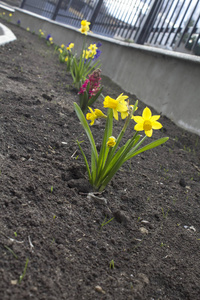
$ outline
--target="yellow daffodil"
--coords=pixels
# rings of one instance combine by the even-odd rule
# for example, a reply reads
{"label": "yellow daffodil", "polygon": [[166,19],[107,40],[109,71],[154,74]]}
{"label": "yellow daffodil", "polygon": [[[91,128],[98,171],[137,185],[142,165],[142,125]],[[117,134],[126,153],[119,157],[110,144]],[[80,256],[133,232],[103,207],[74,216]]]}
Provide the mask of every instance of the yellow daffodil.
{"label": "yellow daffodil", "polygon": [[162,124],[156,121],[160,118],[160,115],[156,115],[152,116],[151,110],[147,107],[143,110],[143,112],[142,116],[133,116],[134,121],[137,123],[134,128],[134,130],[139,131],[143,131],[144,129],[145,134],[149,137],[151,137],[153,133],[153,129],[158,129],[162,128]]}
{"label": "yellow daffodil", "polygon": [[[123,112],[121,112],[121,118],[124,119],[127,117],[128,117],[128,116],[130,112],[130,108],[133,109],[134,105],[127,105],[127,111]],[[135,111],[139,108],[137,107],[136,107]],[[130,119],[133,119],[133,115],[132,118]]]}
{"label": "yellow daffodil", "polygon": [[65,62],[69,61],[68,60],[68,56],[66,57],[65,58]]}
{"label": "yellow daffodil", "polygon": [[52,45],[53,43],[53,38],[51,37],[50,36],[49,41]]}
{"label": "yellow daffodil", "polygon": [[81,33],[87,35],[87,33],[90,29],[89,28],[90,22],[85,21],[87,20],[82,20],[81,23],[81,28],[79,30]]}
{"label": "yellow daffodil", "polygon": [[63,48],[66,46],[63,44],[62,43],[60,47]]}
{"label": "yellow daffodil", "polygon": [[83,58],[88,59],[90,56],[90,51],[86,50],[83,50]]}
{"label": "yellow daffodil", "polygon": [[113,115],[116,120],[118,120],[118,112],[122,113],[123,116],[123,113],[127,112],[127,104],[125,100],[126,99],[129,97],[125,95],[123,95],[123,93],[119,95],[116,100],[111,98],[112,97],[106,96],[103,103],[105,108],[112,108],[113,110]]}
{"label": "yellow daffodil", "polygon": [[113,136],[112,136],[108,138],[107,147],[109,147],[110,148],[115,146],[116,144],[116,138]]}
{"label": "yellow daffodil", "polygon": [[97,109],[94,110],[94,111],[89,107],[88,107],[90,111],[91,112],[86,114],[86,119],[91,121],[90,126],[92,126],[93,125],[95,120],[98,118],[106,118],[108,117],[104,114],[103,113],[101,110]]}
{"label": "yellow daffodil", "polygon": [[74,48],[74,43],[70,43],[66,48],[67,50],[71,51],[72,48]]}
{"label": "yellow daffodil", "polygon": [[[88,48],[89,50],[97,52],[95,51],[99,48],[95,45],[97,44],[90,44],[90,46]],[[95,52],[95,54],[96,54],[96,53]]]}
{"label": "yellow daffodil", "polygon": [[60,47],[58,50],[62,55],[63,51]]}
{"label": "yellow daffodil", "polygon": [[81,22],[81,26],[86,27],[88,26],[88,28],[91,23],[86,20],[82,20]]}

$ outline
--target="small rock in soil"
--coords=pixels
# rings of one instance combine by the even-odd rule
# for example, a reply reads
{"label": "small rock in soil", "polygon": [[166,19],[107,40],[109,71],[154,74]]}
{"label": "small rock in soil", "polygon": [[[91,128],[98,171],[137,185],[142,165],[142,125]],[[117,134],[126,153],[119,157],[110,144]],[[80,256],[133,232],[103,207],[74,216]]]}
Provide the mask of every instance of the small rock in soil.
{"label": "small rock in soil", "polygon": [[127,225],[129,223],[129,219],[122,211],[116,210],[118,211],[113,212],[113,215],[115,218],[119,223],[124,223],[122,224]]}
{"label": "small rock in soil", "polygon": [[179,182],[180,186],[185,187],[186,187],[186,183],[184,179],[185,178],[181,178]]}
{"label": "small rock in soil", "polygon": [[105,294],[105,292],[101,287],[97,285],[96,287],[95,285],[95,291],[99,292],[100,293]]}
{"label": "small rock in soil", "polygon": [[140,230],[141,233],[144,234],[148,234],[148,231],[145,227],[141,227]]}
{"label": "small rock in soil", "polygon": [[78,178],[80,179],[72,179],[68,181],[68,186],[71,188],[77,188],[79,192],[85,193],[89,193],[91,189],[90,185],[89,184],[88,180],[87,180],[83,178]]}

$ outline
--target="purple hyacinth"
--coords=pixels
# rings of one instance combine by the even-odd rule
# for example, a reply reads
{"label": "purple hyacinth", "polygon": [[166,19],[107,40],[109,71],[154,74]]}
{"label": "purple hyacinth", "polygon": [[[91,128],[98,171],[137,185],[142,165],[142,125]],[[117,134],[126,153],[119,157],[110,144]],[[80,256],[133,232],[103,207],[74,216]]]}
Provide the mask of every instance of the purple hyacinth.
{"label": "purple hyacinth", "polygon": [[98,59],[102,52],[103,51],[101,51],[98,49],[96,49],[96,53],[93,58],[93,60],[94,60]]}
{"label": "purple hyacinth", "polygon": [[51,39],[51,35],[49,33],[46,38],[46,39],[48,42],[50,37]]}
{"label": "purple hyacinth", "polygon": [[100,42],[99,41],[96,45],[98,48],[102,46],[102,43]]}

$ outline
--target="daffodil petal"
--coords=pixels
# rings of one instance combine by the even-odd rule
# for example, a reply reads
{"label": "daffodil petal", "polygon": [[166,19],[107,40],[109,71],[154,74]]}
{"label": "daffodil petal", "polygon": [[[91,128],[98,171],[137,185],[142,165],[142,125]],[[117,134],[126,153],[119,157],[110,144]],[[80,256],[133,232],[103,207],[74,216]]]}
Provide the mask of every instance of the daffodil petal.
{"label": "daffodil petal", "polygon": [[143,129],[143,123],[139,123],[135,125],[134,130],[137,131],[142,131]]}
{"label": "daffodil petal", "polygon": [[120,102],[123,101],[129,97],[125,95],[123,95],[123,93],[119,95],[116,100]]}
{"label": "daffodil petal", "polygon": [[137,123],[143,123],[144,121],[144,119],[140,116],[133,116],[134,121]]}
{"label": "daffodil petal", "polygon": [[155,115],[151,117],[150,121],[153,123],[155,121],[157,121],[160,117],[160,115]]}
{"label": "daffodil petal", "polygon": [[89,109],[92,114],[93,112],[93,110],[88,106]]}
{"label": "daffodil petal", "polygon": [[113,115],[116,120],[118,120],[118,113],[116,109],[113,109]]}
{"label": "daffodil petal", "polygon": [[142,117],[146,120],[149,120],[151,117],[152,116],[151,111],[147,106],[143,111]]}
{"label": "daffodil petal", "polygon": [[161,129],[163,127],[162,124],[156,121],[152,122],[152,128],[155,129]]}
{"label": "daffodil petal", "polygon": [[128,114],[126,110],[125,112],[121,112],[121,118],[124,119],[128,116]]}
{"label": "daffodil petal", "polygon": [[117,106],[117,110],[120,112],[126,112],[127,111],[127,107],[126,103],[121,104],[123,103],[118,103]]}
{"label": "daffodil petal", "polygon": [[151,130],[145,131],[145,134],[149,137],[151,137],[153,133],[153,132],[152,128]]}

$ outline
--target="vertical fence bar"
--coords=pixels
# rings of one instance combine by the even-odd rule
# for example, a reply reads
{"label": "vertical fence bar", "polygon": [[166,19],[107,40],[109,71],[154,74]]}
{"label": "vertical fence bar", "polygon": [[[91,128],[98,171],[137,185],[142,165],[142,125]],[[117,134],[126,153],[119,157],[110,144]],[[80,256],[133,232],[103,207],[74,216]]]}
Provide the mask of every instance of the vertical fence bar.
{"label": "vertical fence bar", "polygon": [[188,4],[187,8],[184,13],[178,28],[177,29],[173,39],[170,45],[172,46],[175,41],[176,38],[178,33],[181,31],[181,27],[187,13],[189,7],[190,7],[192,0],[190,0],[189,4]]}
{"label": "vertical fence bar", "polygon": [[23,0],[21,4],[20,8],[23,8],[25,4],[26,0]]}
{"label": "vertical fence bar", "polygon": [[57,16],[59,10],[62,2],[64,0],[58,0],[57,4],[53,13],[52,20],[55,20]]}
{"label": "vertical fence bar", "polygon": [[191,38],[193,33],[196,32],[197,26],[198,23],[200,18],[200,13],[196,21],[197,22],[195,22],[190,34],[185,44],[186,46],[187,44]]}
{"label": "vertical fence bar", "polygon": [[[185,0],[182,2],[182,4],[180,8],[174,21],[174,23],[173,28],[172,26],[169,32],[168,36],[166,40],[166,45],[170,37],[172,32],[174,31],[175,27],[175,25],[180,15],[182,9],[185,3]],[[169,45],[172,46],[172,44]]]}
{"label": "vertical fence bar", "polygon": [[154,0],[151,7],[149,12],[143,25],[137,37],[136,38],[136,43],[141,44],[145,44],[143,43],[147,40],[148,36],[152,29],[153,25],[154,22],[158,13],[158,12],[163,0]]}
{"label": "vertical fence bar", "polygon": [[[170,22],[173,16],[173,14],[175,11],[178,4],[178,3],[177,1],[176,6],[169,20],[168,21],[168,22],[165,29],[164,28],[163,26],[163,33],[159,42],[159,44],[161,44],[165,34],[168,30],[169,26],[168,28],[168,25]],[[165,23],[166,21],[166,19],[170,12],[173,5],[173,0],[167,12],[166,17],[164,21]],[[164,25],[163,23],[162,25]]]}
{"label": "vertical fence bar", "polygon": [[[155,37],[154,44],[155,44],[158,38],[158,34],[159,35],[161,31],[165,20],[163,21],[160,27],[160,29],[157,34],[157,36],[156,33],[156,32],[160,23],[162,19],[163,14],[161,11],[160,15],[161,14],[157,24],[153,30],[153,32],[152,36],[150,40],[150,44],[151,43],[154,37],[156,34],[156,39]],[[166,4],[163,10],[163,12],[165,12],[167,8],[168,4],[168,2],[166,2]]]}
{"label": "vertical fence bar", "polygon": [[188,20],[184,30],[183,31],[178,43],[177,47],[179,47],[186,32],[187,32],[189,25],[190,22],[195,11],[197,6],[198,6],[199,0],[198,0],[192,12],[192,14],[191,14],[189,19]]}
{"label": "vertical fence bar", "polygon": [[91,25],[90,23],[90,28],[91,30],[94,25],[96,19],[98,15],[103,2],[103,0],[99,0],[96,6],[96,8],[95,8],[90,20]]}

